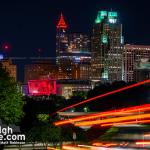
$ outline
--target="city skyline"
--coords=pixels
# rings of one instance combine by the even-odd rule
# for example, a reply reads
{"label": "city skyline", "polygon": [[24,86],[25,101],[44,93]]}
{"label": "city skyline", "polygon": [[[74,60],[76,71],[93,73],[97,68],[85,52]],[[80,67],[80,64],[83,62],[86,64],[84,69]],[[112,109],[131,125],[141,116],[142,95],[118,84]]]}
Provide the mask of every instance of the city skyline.
{"label": "city skyline", "polygon": [[40,55],[47,56],[55,56],[55,43],[56,25],[62,11],[66,21],[69,27],[69,30],[77,32],[83,32],[89,35],[92,31],[92,27],[97,14],[97,11],[102,10],[110,10],[117,11],[119,15],[121,21],[123,25],[123,34],[125,38],[125,43],[144,44],[149,45],[149,40],[150,30],[148,30],[148,26],[150,25],[150,21],[147,19],[149,15],[146,11],[150,3],[145,0],[141,2],[135,1],[129,2],[129,0],[125,1],[123,0],[119,1],[113,0],[111,2],[105,1],[80,2],[76,0],[73,6],[71,2],[66,0],[65,2],[53,1],[45,1],[43,4],[41,0],[34,2],[35,1],[30,2],[26,1],[20,2],[17,0],[12,2],[10,1],[0,2],[0,15],[1,20],[0,38],[1,40],[0,45],[1,48],[4,43],[10,43],[11,49],[10,56],[34,56],[38,55],[38,51],[43,51]]}

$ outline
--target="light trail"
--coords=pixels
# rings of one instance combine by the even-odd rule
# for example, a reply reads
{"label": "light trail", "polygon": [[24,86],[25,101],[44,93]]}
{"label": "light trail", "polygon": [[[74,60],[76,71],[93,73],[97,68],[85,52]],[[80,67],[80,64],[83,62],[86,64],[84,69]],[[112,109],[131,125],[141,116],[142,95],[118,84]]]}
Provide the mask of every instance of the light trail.
{"label": "light trail", "polygon": [[150,133],[145,133],[144,136],[146,137],[150,137]]}
{"label": "light trail", "polygon": [[75,126],[88,126],[100,124],[105,123],[113,123],[123,121],[130,121],[136,119],[146,119],[150,118],[150,113],[148,114],[141,114],[128,116],[122,117],[112,118],[100,120],[90,121],[78,122],[80,123],[75,123]]}
{"label": "light trail", "polygon": [[102,124],[101,127],[111,126],[124,125],[132,124],[145,123],[150,123],[150,120],[137,120],[133,121],[122,122],[116,123],[110,123]]}
{"label": "light trail", "polygon": [[109,111],[104,112],[90,115],[82,117],[77,117],[72,119],[60,121],[53,123],[57,126],[62,125],[69,123],[71,123],[85,120],[94,119],[102,117],[106,117],[111,116],[120,115],[124,113],[135,112],[139,113],[141,111],[146,111],[150,110],[150,104],[144,104],[146,105],[137,106],[129,107],[121,109]]}
{"label": "light trail", "polygon": [[88,149],[87,148],[83,148],[75,146],[70,146],[64,145],[66,146],[62,146],[62,150],[87,150],[89,149],[89,146]]}
{"label": "light trail", "polygon": [[136,145],[150,145],[150,141],[138,141],[137,140]]}
{"label": "light trail", "polygon": [[147,80],[133,84],[119,89],[115,90],[102,94],[99,95],[92,98],[90,98],[81,102],[71,105],[67,107],[61,109],[56,112],[51,114],[52,115],[56,114],[57,112],[64,111],[71,108],[78,106],[82,104],[87,103],[91,101],[93,101],[99,98],[100,98],[110,95],[121,92],[122,91],[124,91],[138,86],[148,83],[150,83],[150,79],[148,80]]}

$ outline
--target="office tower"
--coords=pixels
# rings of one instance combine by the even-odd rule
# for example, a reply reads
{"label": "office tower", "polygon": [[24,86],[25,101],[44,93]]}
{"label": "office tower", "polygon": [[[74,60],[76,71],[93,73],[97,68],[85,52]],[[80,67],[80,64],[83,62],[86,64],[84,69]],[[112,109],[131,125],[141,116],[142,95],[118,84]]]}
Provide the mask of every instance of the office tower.
{"label": "office tower", "polygon": [[142,60],[140,59],[145,59],[145,58],[149,59],[150,57],[150,46],[142,45],[134,45],[126,44],[123,49],[123,58],[124,62],[123,65],[124,63],[123,76],[123,80],[127,82],[131,82],[134,81],[134,71],[136,64],[137,64]]}
{"label": "office tower", "polygon": [[15,78],[13,79],[17,80],[17,66],[14,64],[13,64],[11,59],[1,59],[0,62],[1,63],[3,68],[9,73],[10,77]]}
{"label": "office tower", "polygon": [[56,45],[56,49],[57,61],[56,63],[59,67],[59,72],[66,72],[68,76],[68,79],[79,80],[86,80],[90,79],[90,69],[91,63],[90,44],[90,40],[88,35],[81,33],[68,33],[67,30],[67,26],[64,20],[64,18],[62,14],[61,15],[61,16],[57,26]]}
{"label": "office tower", "polygon": [[92,40],[92,47],[91,51],[92,57],[92,80],[107,80],[111,82],[115,80],[122,80],[122,64],[123,66],[122,57],[122,50],[119,48],[121,47],[123,43],[122,30],[122,25],[119,21],[117,12],[115,12],[109,11],[111,12],[103,11],[99,11],[93,27]]}

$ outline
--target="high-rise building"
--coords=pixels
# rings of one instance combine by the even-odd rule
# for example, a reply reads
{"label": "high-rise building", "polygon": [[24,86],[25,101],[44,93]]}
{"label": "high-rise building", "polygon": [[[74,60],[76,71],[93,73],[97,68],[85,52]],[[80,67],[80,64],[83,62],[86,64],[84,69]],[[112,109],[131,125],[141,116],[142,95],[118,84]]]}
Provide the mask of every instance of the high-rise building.
{"label": "high-rise building", "polygon": [[[67,31],[68,27],[64,19],[64,17],[62,13],[61,14],[59,21],[57,25],[56,36],[56,63],[59,69],[59,72],[63,72],[66,71],[68,75],[69,78],[71,78],[70,62],[70,60],[66,59],[64,59],[65,54],[68,48],[68,38]],[[70,65],[67,65],[68,64]]]}
{"label": "high-rise building", "polygon": [[127,44],[122,48],[123,50],[123,58],[124,62],[123,65],[124,63],[123,72],[123,80],[127,82],[130,82],[134,81],[134,69],[135,69],[137,64],[142,60],[140,59],[145,59],[145,58],[149,59],[150,57],[150,46],[142,45],[133,45]]}
{"label": "high-rise building", "polygon": [[67,26],[64,20],[62,13],[61,16],[57,26],[56,45],[56,50],[57,60],[56,64],[57,64],[59,68],[59,72],[66,72],[68,76],[68,79],[79,80],[86,80],[90,79],[90,71],[91,61],[90,44],[90,40],[88,35],[81,33],[68,33],[67,30]]}
{"label": "high-rise building", "polygon": [[122,25],[119,21],[117,12],[115,12],[109,11],[111,12],[103,11],[99,11],[93,27],[92,42],[92,47],[91,51],[92,57],[92,79],[95,80],[102,80],[102,79],[110,81],[110,82],[114,80],[122,80],[122,68],[123,64],[122,59],[122,51],[119,47],[123,44],[122,29]]}
{"label": "high-rise building", "polygon": [[1,63],[3,68],[9,73],[10,77],[15,78],[13,79],[17,80],[17,66],[14,64],[13,64],[11,59],[1,59],[0,62]]}

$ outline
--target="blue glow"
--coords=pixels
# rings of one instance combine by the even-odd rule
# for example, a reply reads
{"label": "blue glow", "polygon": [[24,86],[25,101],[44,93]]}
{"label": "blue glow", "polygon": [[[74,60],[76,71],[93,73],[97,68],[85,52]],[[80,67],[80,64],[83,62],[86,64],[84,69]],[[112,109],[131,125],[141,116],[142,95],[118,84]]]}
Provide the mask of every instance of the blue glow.
{"label": "blue glow", "polygon": [[4,59],[4,58],[3,54],[0,54],[0,60]]}

